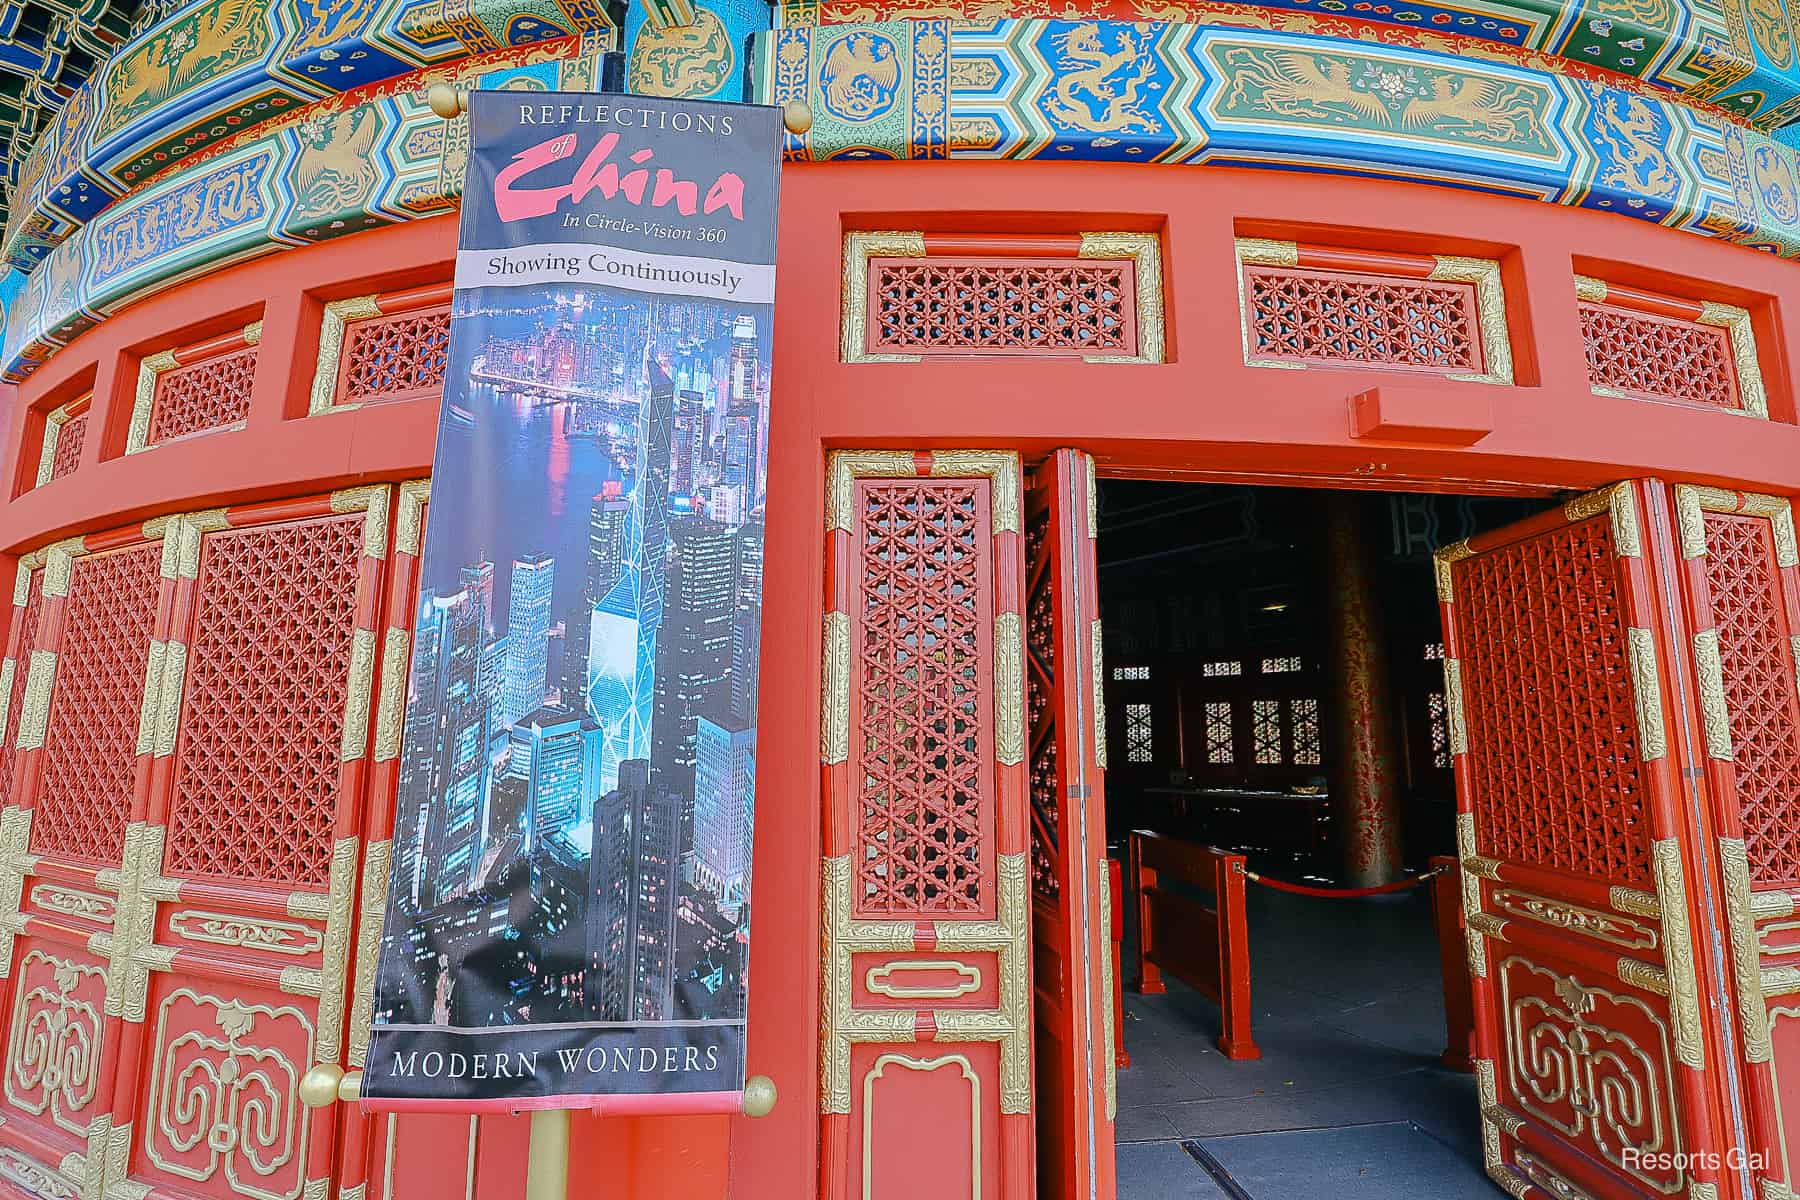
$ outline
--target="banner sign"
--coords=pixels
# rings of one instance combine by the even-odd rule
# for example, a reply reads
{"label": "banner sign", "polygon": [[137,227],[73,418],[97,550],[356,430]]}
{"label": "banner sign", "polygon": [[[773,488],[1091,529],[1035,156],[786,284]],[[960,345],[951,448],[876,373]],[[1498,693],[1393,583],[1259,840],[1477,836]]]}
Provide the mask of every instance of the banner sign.
{"label": "banner sign", "polygon": [[444,392],[413,636],[390,882],[362,1095],[377,1106],[579,1106],[601,1096],[734,1093],[743,1087],[745,1013],[780,118],[774,108],[625,96],[476,91],[470,97],[470,144]]}

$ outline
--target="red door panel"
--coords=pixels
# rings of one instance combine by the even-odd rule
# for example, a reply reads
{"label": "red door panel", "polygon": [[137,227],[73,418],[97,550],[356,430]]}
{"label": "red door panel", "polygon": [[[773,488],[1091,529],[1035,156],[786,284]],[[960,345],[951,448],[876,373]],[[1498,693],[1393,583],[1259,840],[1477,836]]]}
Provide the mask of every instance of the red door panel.
{"label": "red door panel", "polygon": [[128,828],[141,811],[142,785],[148,773],[153,702],[161,669],[160,633],[166,626],[172,587],[164,576],[165,547],[154,528],[131,528],[61,543],[23,558],[9,658],[15,664],[6,723],[9,804],[0,820],[6,859],[0,866],[0,898],[7,906],[2,960],[7,970],[5,1092],[6,1121],[0,1125],[0,1174],[40,1191],[75,1193],[105,1166],[126,1028],[113,989],[119,973],[115,949],[126,921]]}
{"label": "red door panel", "polygon": [[1733,1055],[1749,1111],[1746,1167],[1762,1195],[1791,1195],[1796,1171],[1787,1146],[1800,1144],[1800,957],[1793,914],[1800,887],[1800,824],[1794,807],[1800,795],[1800,692],[1795,685],[1800,633],[1800,559],[1789,500],[1682,485],[1674,489],[1681,569],[1689,616],[1687,645],[1701,703],[1705,776],[1719,835],[1716,842],[1736,997]]}
{"label": "red door panel", "polygon": [[1714,1001],[1705,906],[1695,903],[1699,849],[1678,780],[1683,722],[1658,592],[1661,489],[1629,482],[1568,503],[1562,509],[1440,551],[1437,575],[1447,645],[1446,676],[1476,1023],[1476,1058],[1488,1172],[1516,1194],[1527,1183],[1554,1195],[1735,1195],[1724,1168],[1693,1152],[1722,1151],[1715,1110],[1717,1035],[1705,1017]]}
{"label": "red door panel", "polygon": [[827,587],[823,724],[825,994],[821,1054],[821,1195],[829,1200],[908,1200],[917,1195],[1018,1200],[1033,1194],[1023,657],[1019,466],[1010,452],[834,452],[827,493]]}
{"label": "red door panel", "polygon": [[1078,450],[1058,450],[1032,473],[1026,497],[1027,657],[1034,952],[1034,1005],[1040,1194],[1060,1200],[1115,1195],[1114,1146],[1116,1099],[1110,894],[1106,847],[1100,671],[1102,667],[1095,559],[1095,494],[1092,457]]}

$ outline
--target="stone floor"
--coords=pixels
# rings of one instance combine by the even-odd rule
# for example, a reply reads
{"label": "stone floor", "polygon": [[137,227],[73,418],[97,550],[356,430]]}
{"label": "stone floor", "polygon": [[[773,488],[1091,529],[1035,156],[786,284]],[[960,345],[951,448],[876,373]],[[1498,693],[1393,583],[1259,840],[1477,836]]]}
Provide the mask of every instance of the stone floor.
{"label": "stone floor", "polygon": [[[1474,1079],[1439,1066],[1443,1034],[1442,996],[1428,900],[1421,890],[1399,897],[1352,901],[1301,897],[1250,887],[1253,1031],[1262,1059],[1231,1063],[1212,1044],[1220,1027],[1217,1006],[1174,981],[1162,997],[1126,993],[1124,1036],[1133,1064],[1118,1076],[1117,1156],[1120,1200],[1281,1200],[1314,1196],[1336,1200],[1491,1200],[1502,1195],[1483,1175]],[[1127,944],[1125,978],[1134,977]]]}

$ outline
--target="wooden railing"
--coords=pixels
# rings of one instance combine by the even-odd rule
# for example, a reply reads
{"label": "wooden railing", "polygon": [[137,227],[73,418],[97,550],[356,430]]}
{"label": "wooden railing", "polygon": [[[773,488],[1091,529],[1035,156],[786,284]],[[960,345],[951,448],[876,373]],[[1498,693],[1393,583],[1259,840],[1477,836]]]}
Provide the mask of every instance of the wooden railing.
{"label": "wooden railing", "polygon": [[1111,973],[1113,984],[1112,1010],[1115,1029],[1115,1065],[1118,1070],[1130,1067],[1131,1059],[1124,1040],[1123,972],[1122,951],[1124,932],[1122,893],[1122,868],[1118,859],[1109,857],[1107,861],[1110,898],[1111,927],[1109,932],[1113,969]]}
{"label": "wooden railing", "polygon": [[[1138,920],[1137,988],[1146,995],[1165,992],[1164,970],[1220,1004],[1223,1027],[1216,1044],[1227,1057],[1238,1061],[1262,1056],[1251,1038],[1250,969],[1245,902],[1245,857],[1143,831],[1130,834],[1128,872]],[[1212,894],[1210,906],[1192,894],[1195,890]]]}

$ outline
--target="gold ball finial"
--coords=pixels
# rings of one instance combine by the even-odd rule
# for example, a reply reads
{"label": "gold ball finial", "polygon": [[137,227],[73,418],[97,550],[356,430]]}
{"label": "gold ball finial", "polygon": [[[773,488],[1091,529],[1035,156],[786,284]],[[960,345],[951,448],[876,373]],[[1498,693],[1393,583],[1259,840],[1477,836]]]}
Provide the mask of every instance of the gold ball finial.
{"label": "gold ball finial", "polygon": [[809,105],[799,100],[790,100],[783,105],[782,112],[784,126],[789,132],[797,135],[806,133],[814,124],[814,115]]}
{"label": "gold ball finial", "polygon": [[775,1107],[777,1094],[774,1082],[767,1075],[758,1075],[747,1080],[743,1091],[742,1110],[745,1115],[754,1118],[758,1118],[768,1115]]}
{"label": "gold ball finial", "polygon": [[319,1064],[310,1069],[303,1077],[299,1086],[300,1098],[307,1107],[316,1109],[325,1107],[338,1099],[338,1087],[344,1075],[342,1068],[334,1064]]}
{"label": "gold ball finial", "polygon": [[427,91],[427,101],[430,108],[436,115],[445,120],[452,120],[467,109],[467,94],[451,85],[441,83],[432,85]]}

